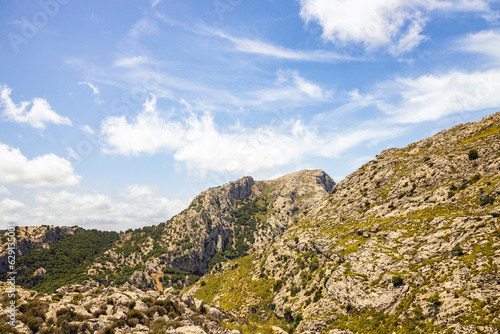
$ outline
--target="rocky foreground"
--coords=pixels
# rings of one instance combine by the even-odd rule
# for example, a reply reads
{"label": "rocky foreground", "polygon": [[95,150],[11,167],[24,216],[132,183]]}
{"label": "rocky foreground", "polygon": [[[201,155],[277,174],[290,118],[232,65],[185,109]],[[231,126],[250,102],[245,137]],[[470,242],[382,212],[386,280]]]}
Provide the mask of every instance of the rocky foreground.
{"label": "rocky foreground", "polygon": [[[118,288],[101,286],[93,282],[85,285],[69,285],[59,289],[57,293],[49,295],[38,293],[20,288],[16,289],[16,302],[18,311],[16,315],[15,328],[7,323],[8,305],[10,301],[7,295],[3,293],[1,317],[0,333],[89,333],[142,333],[197,334],[207,333],[218,334],[237,334],[241,331],[228,329],[236,319],[232,314],[208,305],[188,294],[175,291],[171,288],[161,293],[152,290],[144,291],[131,287]],[[8,288],[7,284],[1,283],[2,293]]]}

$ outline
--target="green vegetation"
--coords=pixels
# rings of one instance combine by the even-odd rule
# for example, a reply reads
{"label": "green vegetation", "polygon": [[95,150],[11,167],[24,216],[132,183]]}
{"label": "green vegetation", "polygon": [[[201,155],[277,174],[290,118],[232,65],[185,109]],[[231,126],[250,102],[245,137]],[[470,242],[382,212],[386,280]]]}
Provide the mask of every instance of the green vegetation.
{"label": "green vegetation", "polygon": [[469,150],[468,156],[469,160],[476,160],[479,156],[478,151],[474,149],[470,151]]}
{"label": "green vegetation", "polygon": [[461,256],[463,255],[463,251],[462,247],[458,244],[455,246],[454,247],[452,251],[453,255],[457,256]]}
{"label": "green vegetation", "polygon": [[268,212],[267,208],[268,204],[264,198],[258,198],[251,201],[247,200],[242,200],[236,204],[237,209],[233,210],[230,212],[234,219],[234,231],[230,242],[226,244],[223,250],[216,253],[209,260],[209,270],[219,263],[234,259],[240,258],[246,256],[251,247],[255,243],[255,239],[254,235],[262,223],[266,220]]}
{"label": "green vegetation", "polygon": [[394,275],[391,280],[393,285],[396,287],[400,286],[404,284],[404,281],[400,274],[396,275]]}
{"label": "green vegetation", "polygon": [[463,144],[466,144],[470,142],[475,140],[484,138],[488,137],[492,135],[498,134],[500,132],[500,128],[496,125],[491,125],[483,130],[482,132],[477,135],[467,139],[463,141]]}
{"label": "green vegetation", "polygon": [[441,306],[442,303],[439,297],[439,295],[440,294],[436,293],[435,294],[431,296],[426,300],[430,303],[435,307],[437,307]]}
{"label": "green vegetation", "polygon": [[46,319],[46,314],[50,305],[46,302],[43,302],[37,299],[33,299],[24,304],[19,305],[19,312],[21,313],[18,317],[18,319],[28,326],[32,332],[37,332]]}
{"label": "green vegetation", "polygon": [[192,273],[168,266],[165,266],[162,270],[165,275],[163,281],[169,285],[175,287],[173,288],[181,289],[185,287],[193,284],[200,279],[200,276],[192,274]]}
{"label": "green vegetation", "polygon": [[[80,283],[89,278],[87,274],[87,270],[94,262],[95,256],[100,255],[114,243],[118,238],[118,233],[114,232],[106,232],[94,230],[81,230],[73,235],[65,237],[60,241],[54,244],[48,249],[41,249],[33,250],[24,256],[18,259],[17,263],[20,272],[24,267],[24,272],[17,280],[20,285],[40,292],[51,293],[60,287],[69,284]],[[45,277],[37,276],[33,275],[36,270],[42,267],[47,271]]]}

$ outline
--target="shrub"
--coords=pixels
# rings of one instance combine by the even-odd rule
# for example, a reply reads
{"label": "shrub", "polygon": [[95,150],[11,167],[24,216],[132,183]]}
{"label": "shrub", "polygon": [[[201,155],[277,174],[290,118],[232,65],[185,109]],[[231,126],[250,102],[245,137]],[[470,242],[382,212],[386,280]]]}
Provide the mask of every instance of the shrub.
{"label": "shrub", "polygon": [[68,308],[62,308],[56,312],[57,321],[57,325],[59,325],[66,321],[67,322],[75,321],[73,320],[77,317],[76,313],[74,311]]}
{"label": "shrub", "polygon": [[161,306],[155,305],[151,307],[146,311],[146,315],[149,317],[151,317],[156,313],[158,313],[159,316],[162,316],[167,314],[167,310],[163,307]]}
{"label": "shrub", "polygon": [[313,301],[315,302],[319,301],[322,297],[322,293],[321,290],[317,290],[315,293],[314,298],[313,296]]}
{"label": "shrub", "polygon": [[396,287],[400,286],[404,284],[404,281],[400,274],[396,275],[395,274],[392,278],[392,284]]}
{"label": "shrub", "polygon": [[115,330],[114,325],[110,325],[106,327],[103,331],[104,334],[114,334],[115,332]]}
{"label": "shrub", "polygon": [[459,244],[457,244],[452,250],[453,255],[458,256],[462,256],[463,254],[463,250]]}
{"label": "shrub", "polygon": [[129,325],[131,327],[135,327],[136,325],[140,323],[143,324],[144,322],[144,314],[141,312],[135,309],[132,309],[127,312],[127,321],[126,319],[127,325]]}
{"label": "shrub", "polygon": [[490,194],[490,195],[485,196],[480,198],[479,200],[479,204],[482,206],[491,205],[495,202],[495,196]]}
{"label": "shrub", "polygon": [[139,319],[133,318],[129,319],[127,319],[126,322],[129,327],[133,328],[139,324],[140,323]]}
{"label": "shrub", "polygon": [[319,268],[319,263],[318,259],[316,255],[313,255],[310,262],[309,267],[310,271],[313,272]]}
{"label": "shrub", "polygon": [[478,158],[479,156],[477,150],[473,149],[474,150],[469,151],[468,156],[469,160],[474,160]]}
{"label": "shrub", "polygon": [[128,308],[130,309],[134,309],[136,304],[136,301],[135,300],[131,300],[128,304]]}
{"label": "shrub", "polygon": [[28,326],[33,333],[36,333],[39,329],[43,322],[42,318],[30,316],[23,316],[19,317],[19,319]]}
{"label": "shrub", "polygon": [[437,293],[435,293],[435,294],[431,296],[427,299],[434,307],[438,307],[441,306],[442,303],[439,298],[439,294]]}
{"label": "shrub", "polygon": [[473,184],[480,180],[481,176],[482,175],[477,174],[475,175],[469,180],[468,181],[469,184]]}
{"label": "shrub", "polygon": [[293,322],[292,312],[290,307],[286,307],[284,311],[284,317],[287,322]]}

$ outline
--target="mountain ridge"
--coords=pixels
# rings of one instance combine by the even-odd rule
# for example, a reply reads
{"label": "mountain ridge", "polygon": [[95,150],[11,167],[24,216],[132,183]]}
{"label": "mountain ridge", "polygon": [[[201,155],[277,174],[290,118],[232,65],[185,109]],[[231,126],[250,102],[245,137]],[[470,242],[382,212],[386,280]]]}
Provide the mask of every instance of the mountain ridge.
{"label": "mountain ridge", "polygon": [[[223,186],[207,190],[195,198],[188,208],[168,222],[123,234],[115,244],[96,258],[87,286],[75,286],[89,304],[94,300],[105,313],[98,319],[73,319],[70,323],[81,327],[91,320],[95,330],[112,330],[117,333],[132,331],[159,333],[304,333],[344,334],[359,333],[498,333],[500,329],[500,164],[500,112],[476,122],[458,125],[403,148],[386,149],[336,185],[322,170],[296,172],[275,180],[257,181],[247,176]],[[128,310],[115,307],[126,291],[135,291],[134,298],[146,298],[146,303]],[[100,286],[110,292],[110,306],[103,310],[104,299],[94,295]],[[162,293],[156,292],[152,272],[163,275],[161,283],[169,287]],[[61,323],[40,318],[40,328],[59,330]],[[159,307],[168,308],[167,298],[179,306],[169,317]],[[208,309],[219,318],[203,316]],[[112,326],[115,317],[122,317],[123,322]],[[54,307],[62,308],[63,304],[56,301]],[[27,292],[24,301],[31,302]]]}

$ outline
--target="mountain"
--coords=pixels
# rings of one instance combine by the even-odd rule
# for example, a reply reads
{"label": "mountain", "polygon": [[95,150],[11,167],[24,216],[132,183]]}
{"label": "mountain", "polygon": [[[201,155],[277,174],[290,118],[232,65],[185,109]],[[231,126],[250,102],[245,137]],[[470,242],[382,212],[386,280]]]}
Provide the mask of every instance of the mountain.
{"label": "mountain", "polygon": [[[195,198],[188,208],[167,222],[120,234],[105,232],[80,230],[40,249],[27,252],[18,260],[24,272],[17,278],[26,288],[35,287],[39,292],[19,288],[19,314],[16,329],[25,333],[83,333],[297,333],[349,334],[354,333],[500,333],[500,112],[473,123],[462,124],[406,147],[387,149],[336,185],[323,171],[309,170],[295,173],[270,181],[255,181],[250,176],[206,191]],[[73,268],[66,272],[50,254],[67,254],[64,264],[77,259]],[[44,277],[34,285],[31,270],[43,263]],[[3,296],[0,319],[7,320],[8,297]],[[69,276],[65,286],[61,277],[52,279],[54,271]],[[0,331],[8,331],[4,321]],[[2,284],[0,289],[7,290],[9,284]]]}
{"label": "mountain", "polygon": [[225,308],[252,323],[278,325],[298,332],[323,333],[497,333],[500,328],[500,271],[500,204],[500,112],[478,122],[459,125],[401,149],[388,149],[337,184],[329,195],[301,215],[299,221],[249,257],[230,264],[222,272],[208,275],[190,289],[191,293],[208,303]]}
{"label": "mountain", "polygon": [[[267,181],[256,181],[251,177],[245,177],[220,187],[210,189],[197,196],[185,210],[168,221],[155,226],[149,226],[122,234],[77,228],[41,227],[19,227],[16,231],[18,243],[16,247],[18,251],[17,257],[18,271],[17,280],[23,287],[35,289],[42,292],[53,292],[63,285],[77,283],[92,279],[103,284],[117,286],[125,283],[142,288],[161,288],[172,285],[181,288],[190,284],[218,263],[244,256],[258,249],[297,220],[299,214],[321,200],[333,187],[335,183],[327,174],[319,170],[305,170]],[[1,253],[0,261],[7,261],[6,248]],[[3,238],[8,238],[5,231]]]}
{"label": "mountain", "polygon": [[[127,279],[128,283],[138,287],[154,287],[154,278],[152,274],[166,275],[161,278],[164,285],[174,285],[178,287],[188,285],[219,263],[244,256],[258,249],[283,231],[298,218],[300,214],[321,200],[336,184],[325,172],[318,170],[305,170],[268,181],[256,181],[251,177],[245,177],[220,187],[210,189],[197,196],[185,210],[165,223],[128,232],[100,258],[96,259],[96,263],[88,272],[98,281],[120,285]],[[116,275],[116,267],[127,273],[129,277]],[[188,274],[188,279],[183,279]]]}

